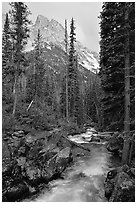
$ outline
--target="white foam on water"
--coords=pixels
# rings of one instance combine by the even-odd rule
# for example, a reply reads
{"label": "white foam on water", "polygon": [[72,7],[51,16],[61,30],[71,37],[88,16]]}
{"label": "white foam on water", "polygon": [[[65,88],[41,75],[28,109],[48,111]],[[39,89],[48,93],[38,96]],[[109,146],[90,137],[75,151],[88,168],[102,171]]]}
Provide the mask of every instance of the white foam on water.
{"label": "white foam on water", "polygon": [[[50,182],[50,190],[45,189],[41,193],[37,198],[30,200],[30,202],[106,202],[106,199],[104,195],[104,182],[105,176],[108,171],[110,167],[110,159],[109,161],[110,156],[105,147],[105,146],[99,143],[101,145],[94,144],[92,143],[90,155],[82,157],[81,157],[71,166],[67,168],[63,175],[64,175],[64,180],[62,179],[58,179],[54,181]],[[81,143],[83,143],[83,134],[79,135],[69,136],[69,139],[76,142]],[[88,138],[89,136],[89,130],[88,134],[84,133]]]}

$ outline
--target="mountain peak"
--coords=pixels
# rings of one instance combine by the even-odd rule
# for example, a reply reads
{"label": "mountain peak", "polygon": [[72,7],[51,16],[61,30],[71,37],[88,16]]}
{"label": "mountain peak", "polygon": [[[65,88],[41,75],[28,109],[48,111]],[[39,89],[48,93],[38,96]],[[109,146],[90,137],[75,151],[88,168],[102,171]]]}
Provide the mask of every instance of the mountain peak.
{"label": "mountain peak", "polygon": [[59,27],[63,29],[64,30],[63,26],[57,21],[55,19],[51,19],[50,24],[53,26]]}
{"label": "mountain peak", "polygon": [[[37,35],[37,30],[40,29],[40,32],[42,36],[44,42],[48,43],[50,46],[50,44],[55,45],[59,47],[63,50],[65,50],[65,46],[64,41],[65,30],[61,24],[57,21],[53,19],[50,20],[46,17],[42,15],[38,15],[34,26],[32,27],[30,36],[30,40],[28,44],[29,45],[31,45],[36,37]],[[95,73],[98,71],[99,67],[98,59],[97,57],[98,55],[94,52],[91,51],[85,47],[79,42],[77,41],[75,44],[76,49],[79,59],[79,64],[80,64],[87,69]]]}
{"label": "mountain peak", "polygon": [[38,15],[35,23],[35,27],[47,27],[49,23],[49,19],[46,17],[42,15]]}

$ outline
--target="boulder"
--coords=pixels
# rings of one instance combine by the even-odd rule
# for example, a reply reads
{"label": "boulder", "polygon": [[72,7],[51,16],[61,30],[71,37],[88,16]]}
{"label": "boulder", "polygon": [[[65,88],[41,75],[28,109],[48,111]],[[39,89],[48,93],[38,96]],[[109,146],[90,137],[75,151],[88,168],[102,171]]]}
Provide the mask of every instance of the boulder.
{"label": "boulder", "polygon": [[119,150],[120,152],[123,148],[124,141],[122,135],[121,135],[117,132],[118,133],[114,133],[111,139],[108,141],[107,150],[114,153],[119,153]]}
{"label": "boulder", "polygon": [[60,176],[60,175],[64,170],[67,166],[70,161],[72,161],[72,155],[70,146],[65,148],[58,144],[49,142],[43,137],[38,138],[30,133],[23,137],[19,136],[17,139],[17,135],[24,134],[18,131],[11,139],[13,146],[12,150],[13,152],[13,158],[12,165],[3,167],[3,200],[12,201],[17,200],[21,198],[23,194],[30,193],[34,193],[38,186],[44,183],[48,183],[50,180],[55,179]]}
{"label": "boulder", "polygon": [[72,155],[70,147],[65,147],[67,148],[62,149],[57,155],[55,163],[57,164],[55,164],[56,166],[56,170],[60,173],[66,168],[68,164],[71,160],[72,159]]}
{"label": "boulder", "polygon": [[120,172],[117,177],[117,181],[112,194],[109,201],[112,202],[134,202],[135,200],[135,185],[134,180],[129,177],[125,172]]}
{"label": "boulder", "polygon": [[73,180],[78,180],[82,178],[86,178],[86,174],[85,174],[82,172],[77,172],[77,174],[72,174],[71,179],[71,180],[75,181]]}
{"label": "boulder", "polygon": [[105,196],[108,198],[109,202],[134,202],[135,200],[135,182],[133,177],[131,177],[130,173],[130,169],[127,165],[123,165],[125,166],[119,167],[108,172],[107,177],[105,181]]}
{"label": "boulder", "polygon": [[19,199],[23,198],[28,195],[29,191],[29,189],[25,182],[22,182],[18,184],[7,189],[8,190],[3,193],[3,197],[2,201],[13,202],[18,200]]}
{"label": "boulder", "polygon": [[41,181],[41,171],[38,167],[34,166],[28,162],[26,165],[25,172],[26,178],[29,184],[33,187],[38,185]]}

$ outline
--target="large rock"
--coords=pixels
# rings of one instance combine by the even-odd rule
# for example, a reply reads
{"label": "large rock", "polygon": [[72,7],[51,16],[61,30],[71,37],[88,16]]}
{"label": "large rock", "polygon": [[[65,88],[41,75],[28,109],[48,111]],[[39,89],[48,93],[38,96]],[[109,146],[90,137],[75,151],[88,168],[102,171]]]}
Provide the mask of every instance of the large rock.
{"label": "large rock", "polygon": [[107,150],[114,153],[117,153],[123,149],[124,140],[123,139],[122,135],[121,135],[117,132],[115,133],[114,134],[110,140],[108,141]]}
{"label": "large rock", "polygon": [[132,173],[130,169],[127,165],[125,165],[119,168],[115,169],[114,169],[108,172],[107,177],[105,181],[105,195],[111,203],[112,202],[134,202],[135,200],[135,185],[134,176],[130,174]]}
{"label": "large rock", "polygon": [[65,147],[67,148],[62,149],[57,155],[55,163],[57,164],[55,164],[56,166],[56,170],[60,173],[65,169],[68,164],[72,159],[72,155],[70,147]]}
{"label": "large rock", "polygon": [[[33,135],[29,134],[23,137],[19,137],[17,143],[12,136],[12,143],[14,147],[12,150],[13,152],[13,158],[12,165],[7,168],[3,168],[3,201],[13,201],[21,198],[23,194],[27,194],[28,192],[32,193],[32,189],[37,187],[40,184],[44,183],[48,183],[50,180],[55,179],[60,176],[60,175],[67,166],[72,159],[72,155],[70,147],[66,147],[64,148],[53,143],[47,142],[46,138],[37,138]],[[17,197],[15,196],[17,193]]]}
{"label": "large rock", "polygon": [[20,182],[22,183],[18,183],[17,185],[12,186],[6,190],[3,194],[3,201],[12,202],[17,201],[19,199],[23,198],[29,194],[29,189],[28,184],[27,186],[25,182]]}

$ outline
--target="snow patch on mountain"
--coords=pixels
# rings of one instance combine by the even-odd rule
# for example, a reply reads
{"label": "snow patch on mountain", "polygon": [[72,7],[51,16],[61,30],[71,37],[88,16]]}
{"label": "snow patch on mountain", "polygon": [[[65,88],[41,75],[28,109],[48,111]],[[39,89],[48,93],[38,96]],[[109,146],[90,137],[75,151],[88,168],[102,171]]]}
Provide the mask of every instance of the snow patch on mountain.
{"label": "snow patch on mountain", "polygon": [[[38,31],[38,29],[40,29],[40,33],[42,36],[44,42],[48,44],[48,47],[46,44],[47,49],[51,50],[55,47],[53,46],[57,46],[59,47],[65,51],[64,35],[65,31],[64,27],[58,22],[57,21],[53,19],[49,20],[48,18],[41,15],[38,15],[38,16],[35,23],[31,28],[30,37],[27,45],[26,50],[32,50],[32,44],[37,35]],[[76,48],[76,52],[78,56],[79,64],[80,64],[84,67],[92,72],[97,73],[99,69],[98,54],[92,51],[85,47],[79,42],[77,41],[75,45]]]}

